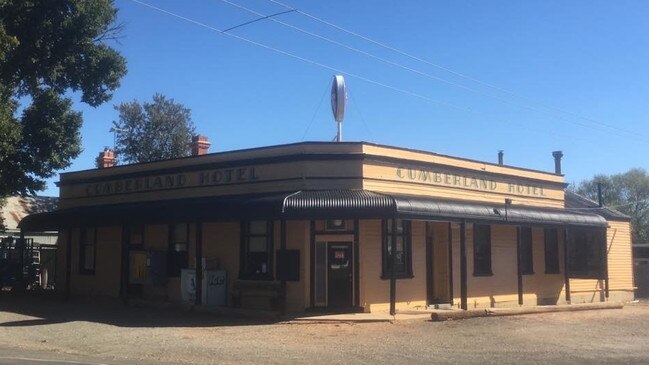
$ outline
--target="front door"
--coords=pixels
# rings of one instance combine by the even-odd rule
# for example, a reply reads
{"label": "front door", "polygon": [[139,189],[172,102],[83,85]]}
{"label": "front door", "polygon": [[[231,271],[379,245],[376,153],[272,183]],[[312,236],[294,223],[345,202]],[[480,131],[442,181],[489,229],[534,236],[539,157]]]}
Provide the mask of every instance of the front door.
{"label": "front door", "polygon": [[428,222],[427,249],[427,279],[428,293],[427,297],[429,305],[451,303],[451,297],[450,258],[450,237],[447,223]]}
{"label": "front door", "polygon": [[327,281],[328,307],[352,307],[352,293],[352,269],[353,265],[352,256],[352,245],[348,243],[330,243],[328,247],[327,274]]}

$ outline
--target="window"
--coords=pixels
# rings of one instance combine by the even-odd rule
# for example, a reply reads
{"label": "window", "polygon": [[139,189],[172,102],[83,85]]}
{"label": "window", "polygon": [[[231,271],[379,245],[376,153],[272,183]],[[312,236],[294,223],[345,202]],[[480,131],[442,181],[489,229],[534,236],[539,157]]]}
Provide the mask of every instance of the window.
{"label": "window", "polygon": [[272,233],[272,222],[268,221],[252,221],[244,223],[243,228],[241,250],[240,279],[249,279],[272,280],[272,254],[273,250]]}
{"label": "window", "polygon": [[588,279],[603,279],[604,275],[604,253],[606,241],[606,231],[600,232],[593,229],[579,229],[575,228],[570,230],[570,235],[568,247],[568,259],[571,278]]}
{"label": "window", "polygon": [[144,225],[140,224],[136,224],[138,225],[131,225],[129,228],[129,245],[134,246],[142,246],[144,243]]}
{"label": "window", "polygon": [[489,225],[474,224],[473,256],[474,260],[474,276],[489,276],[493,275],[491,261],[491,230]]}
{"label": "window", "polygon": [[533,263],[533,252],[532,229],[529,227],[520,227],[520,255],[521,275],[530,275],[534,274]]}
{"label": "window", "polygon": [[556,274],[560,273],[559,266],[559,258],[558,235],[558,231],[555,229],[545,229],[544,233],[545,253],[545,274]]}
{"label": "window", "polygon": [[[413,277],[412,271],[411,246],[411,221],[395,220],[389,220],[383,221],[382,234],[383,239],[382,248],[382,260],[383,278],[390,278],[391,273],[390,270],[392,247],[392,240],[394,235],[396,239],[396,245],[394,255],[394,273],[397,278],[406,278]],[[394,221],[397,227],[392,227]]]}
{"label": "window", "polygon": [[168,266],[167,273],[169,277],[180,277],[181,269],[188,268],[188,251],[189,231],[187,223],[180,223],[171,225],[170,224],[168,257]]}
{"label": "window", "polygon": [[80,273],[93,275],[95,273],[96,241],[96,228],[82,228],[80,235],[80,253],[79,257],[80,261],[79,265]]}

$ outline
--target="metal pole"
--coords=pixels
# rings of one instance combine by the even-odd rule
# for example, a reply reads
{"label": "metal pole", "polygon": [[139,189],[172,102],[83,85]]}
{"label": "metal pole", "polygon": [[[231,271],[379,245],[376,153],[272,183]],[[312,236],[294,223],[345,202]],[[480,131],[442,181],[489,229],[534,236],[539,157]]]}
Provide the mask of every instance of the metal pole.
{"label": "metal pole", "polygon": [[337,122],[337,133],[336,140],[337,142],[341,142],[342,140],[342,122]]}
{"label": "metal pole", "polygon": [[396,236],[396,220],[394,217],[391,221],[392,227],[392,232],[390,246],[391,244],[391,251],[389,259],[390,261],[390,314],[395,316],[396,312],[396,285],[395,264]]}
{"label": "metal pole", "polygon": [[608,260],[608,247],[607,230],[605,227],[602,231],[603,238],[602,236],[603,244],[602,251],[602,259],[604,267],[604,281],[605,301],[608,301],[610,288],[609,287],[609,283]]}
{"label": "metal pole", "polygon": [[67,229],[66,256],[66,274],[65,293],[66,299],[69,299],[71,294],[71,287],[72,257],[72,227],[68,227]]}
{"label": "metal pole", "polygon": [[287,273],[287,261],[286,257],[287,235],[286,220],[282,219],[280,222],[280,251],[281,263],[278,259],[277,264],[281,264],[282,267],[277,267],[276,272],[281,273],[280,281],[281,289],[281,296],[280,311],[283,316],[286,312],[287,292],[287,283],[286,279]]}
{"label": "metal pole", "polygon": [[467,277],[467,269],[466,246],[466,224],[464,220],[460,224],[460,280],[461,302],[461,309],[466,310],[468,309]]}
{"label": "metal pole", "polygon": [[448,224],[448,265],[449,279],[448,283],[449,287],[449,292],[450,304],[453,305],[454,300],[453,285],[454,287],[453,280],[453,243],[452,226],[450,222]]}
{"label": "metal pole", "polygon": [[517,225],[516,229],[517,233],[517,242],[516,246],[517,258],[517,275],[518,297],[518,304],[523,306],[523,280],[521,264],[521,242],[522,238],[521,235],[521,227]]}
{"label": "metal pole", "polygon": [[130,227],[126,223],[122,223],[122,228],[121,256],[121,289],[122,299],[125,304],[128,302],[128,295],[130,260],[130,246],[129,248],[130,240]]}
{"label": "metal pole", "polygon": [[566,301],[569,305],[571,301],[570,286],[569,263],[568,253],[569,255],[568,244],[568,230],[566,227],[563,231],[564,255],[564,270],[565,292]]}
{"label": "metal pole", "polygon": [[195,244],[195,287],[195,305],[199,305],[203,304],[202,302],[203,290],[203,273],[204,269],[202,263],[203,255],[202,251],[203,247],[202,238],[202,221],[196,221]]}

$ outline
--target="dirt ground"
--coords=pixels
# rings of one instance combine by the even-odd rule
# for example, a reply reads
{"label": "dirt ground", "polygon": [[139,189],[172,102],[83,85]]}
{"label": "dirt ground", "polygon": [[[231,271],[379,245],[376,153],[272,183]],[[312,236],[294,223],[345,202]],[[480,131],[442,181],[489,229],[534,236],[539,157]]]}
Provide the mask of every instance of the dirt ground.
{"label": "dirt ground", "polygon": [[329,364],[363,363],[390,364],[649,364],[649,303],[629,304],[623,309],[557,313],[491,318],[479,318],[460,321],[434,322],[419,320],[401,321],[394,323],[363,323],[309,324],[289,322],[263,323],[247,320],[228,320],[211,315],[160,309],[133,308],[110,302],[63,301],[47,297],[18,297],[2,295],[0,299],[0,356],[13,350],[43,358],[58,356],[82,356],[84,360],[104,363],[231,364],[284,364],[288,363]]}

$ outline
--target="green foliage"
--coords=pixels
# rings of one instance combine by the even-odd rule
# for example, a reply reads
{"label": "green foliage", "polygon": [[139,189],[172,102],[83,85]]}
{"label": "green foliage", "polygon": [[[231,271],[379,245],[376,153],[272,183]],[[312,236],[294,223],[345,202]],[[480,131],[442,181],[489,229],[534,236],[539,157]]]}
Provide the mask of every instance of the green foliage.
{"label": "green foliage", "polygon": [[642,243],[649,242],[649,176],[644,169],[634,168],[625,173],[613,175],[596,175],[592,179],[581,182],[575,191],[595,201],[598,199],[598,192],[597,188],[598,182],[602,187],[602,202],[604,206],[610,206],[630,216],[632,227],[632,236],[633,242]]}
{"label": "green foliage", "polygon": [[[80,153],[81,138],[79,133],[82,123],[81,114],[72,110],[72,101],[61,96],[68,91],[81,92],[81,100],[89,105],[96,106],[110,99],[120,80],[126,74],[126,61],[114,50],[102,42],[117,36],[122,27],[114,25],[117,13],[111,0],[0,0],[0,197],[16,194],[32,193],[45,187],[43,179],[51,177],[56,170],[69,166],[72,159]],[[23,105],[23,112],[17,116],[19,99]]]}
{"label": "green foliage", "polygon": [[191,117],[190,110],[160,94],[154,94],[152,103],[145,102],[141,104],[136,100],[114,106],[119,113],[119,121],[115,123],[118,130],[116,142],[116,151],[118,158],[130,163],[148,162],[187,156],[191,153],[190,142],[195,129]]}

